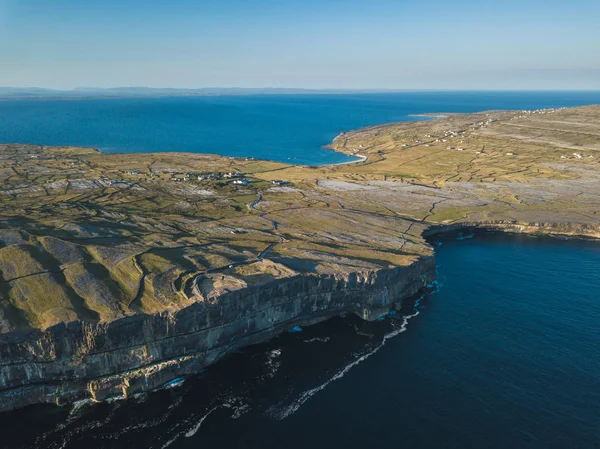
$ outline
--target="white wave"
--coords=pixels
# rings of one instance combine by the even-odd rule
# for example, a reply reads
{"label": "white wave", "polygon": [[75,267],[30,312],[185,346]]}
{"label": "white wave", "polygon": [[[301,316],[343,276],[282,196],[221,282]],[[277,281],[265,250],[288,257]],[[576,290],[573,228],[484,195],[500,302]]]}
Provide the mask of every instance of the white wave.
{"label": "white wave", "polygon": [[277,360],[281,354],[281,349],[274,349],[267,354],[267,359],[265,363],[269,370],[268,374],[265,376],[270,378],[274,377],[278,371],[281,365],[281,361]]}
{"label": "white wave", "polygon": [[312,338],[304,340],[305,343],[322,342],[328,342],[330,339],[330,337],[314,337],[316,338]]}
{"label": "white wave", "polygon": [[161,447],[161,449],[166,449],[168,447],[179,438],[180,435],[178,434],[173,438],[169,440],[164,444]]}
{"label": "white wave", "polygon": [[92,404],[92,400],[90,399],[82,399],[84,400],[75,401],[73,404],[68,416],[69,420],[73,417],[74,417],[78,416],[78,412],[79,412],[84,408]]}
{"label": "white wave", "polygon": [[119,395],[121,396],[114,396],[104,399],[104,403],[105,402],[110,404],[115,402],[120,401],[127,399],[127,397],[123,395]]}
{"label": "white wave", "polygon": [[248,404],[243,404],[241,405],[233,408],[233,412],[231,416],[232,419],[237,419],[246,413],[250,410],[250,408]]}
{"label": "white wave", "polygon": [[[161,449],[165,449],[182,437],[186,437],[189,438],[195,435],[200,429],[202,425],[211,413],[220,408],[233,409],[232,419],[237,419],[245,413],[250,410],[250,407],[242,402],[240,397],[233,396],[228,398],[227,398],[221,403],[208,410],[192,428],[187,427],[191,421],[191,419],[186,419],[178,423],[170,430],[175,435],[172,437],[161,446]],[[184,426],[189,430],[176,431]]]}
{"label": "white wave", "polygon": [[[443,286],[446,280],[445,278],[441,278],[443,279],[438,279],[433,281],[425,287],[429,288],[428,294],[432,295],[438,293]],[[417,300],[419,301],[424,297],[422,297]],[[415,308],[418,304],[418,301],[415,305]]]}
{"label": "white wave", "polygon": [[419,303],[424,296],[421,296],[415,303],[415,313],[404,316],[401,325],[393,331],[384,336],[381,343],[369,352],[361,356],[347,365],[328,380],[322,384],[312,389],[303,392],[295,402],[288,406],[281,408],[272,410],[271,414],[275,419],[282,420],[292,415],[307,401],[313,396],[324,389],[332,382],[341,378],[354,367],[361,363],[379,351],[386,343],[390,339],[407,330],[408,321],[419,314],[417,308]]}
{"label": "white wave", "polygon": [[148,398],[148,393],[146,392],[141,392],[137,393],[132,396],[131,395],[131,399],[135,400],[139,402],[143,402],[147,400]]}
{"label": "white wave", "polygon": [[[198,422],[192,429],[185,433],[185,436],[189,438],[190,437],[194,436],[200,428],[202,424],[209,415],[217,409],[221,407],[223,405],[217,405],[211,409],[204,415],[202,417]],[[165,447],[164,445],[163,448]]]}

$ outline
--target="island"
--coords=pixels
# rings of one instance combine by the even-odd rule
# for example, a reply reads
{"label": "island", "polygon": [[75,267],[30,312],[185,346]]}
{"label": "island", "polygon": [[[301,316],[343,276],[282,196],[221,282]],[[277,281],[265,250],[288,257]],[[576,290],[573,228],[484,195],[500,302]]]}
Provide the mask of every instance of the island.
{"label": "island", "polygon": [[315,167],[203,154],[157,153],[102,154],[91,148],[57,147],[13,143],[0,145],[0,412],[40,403],[58,404],[124,398],[175,384],[243,346],[261,342],[294,327],[309,325],[347,312],[369,320],[375,319],[433,285],[436,277],[433,239],[437,233],[478,229],[584,238],[600,238],[600,105],[586,107],[423,116],[419,121],[387,124],[339,134],[328,148],[357,158],[353,163]]}

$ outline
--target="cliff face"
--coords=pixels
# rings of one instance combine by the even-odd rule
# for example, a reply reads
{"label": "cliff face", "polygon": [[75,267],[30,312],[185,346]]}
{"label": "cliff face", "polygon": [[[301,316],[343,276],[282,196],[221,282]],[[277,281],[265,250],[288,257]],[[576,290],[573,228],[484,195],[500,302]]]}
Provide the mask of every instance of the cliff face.
{"label": "cliff face", "polygon": [[521,222],[500,220],[494,221],[468,222],[463,222],[447,225],[434,225],[424,232],[423,236],[428,237],[436,234],[457,231],[464,229],[481,229],[502,232],[554,236],[561,236],[571,238],[577,238],[600,239],[600,226],[591,224],[565,223]]}
{"label": "cliff face", "polygon": [[405,299],[416,294],[435,278],[435,263],[433,257],[424,257],[410,265],[391,269],[369,270],[341,275],[300,275],[223,294],[212,301],[199,302],[174,312],[165,312],[153,315],[139,314],[101,324],[90,324],[78,321],[53,326],[45,330],[15,331],[0,335],[0,410],[8,410],[36,403],[63,404],[84,399],[100,401],[112,397],[124,397],[165,386],[182,376],[196,372],[238,348],[263,341],[296,325],[307,325],[344,313],[353,312],[365,319],[374,319],[389,308],[397,306]]}

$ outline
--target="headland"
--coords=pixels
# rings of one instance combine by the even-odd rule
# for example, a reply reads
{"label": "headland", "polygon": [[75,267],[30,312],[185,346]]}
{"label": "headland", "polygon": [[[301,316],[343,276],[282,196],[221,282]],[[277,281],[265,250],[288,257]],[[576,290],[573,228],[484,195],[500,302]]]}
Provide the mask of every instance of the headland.
{"label": "headland", "polygon": [[93,149],[12,144],[0,145],[0,274],[0,411],[37,403],[65,404],[80,400],[122,398],[175,383],[242,346],[260,342],[297,325],[308,325],[346,312],[371,320],[420,292],[435,280],[434,248],[425,239],[433,233],[465,227],[588,238],[600,238],[600,105],[577,108],[452,114],[432,120],[377,126],[342,134],[331,143],[331,149],[361,159],[355,163],[315,167],[297,166],[253,159],[177,153],[143,154],[101,154]]}

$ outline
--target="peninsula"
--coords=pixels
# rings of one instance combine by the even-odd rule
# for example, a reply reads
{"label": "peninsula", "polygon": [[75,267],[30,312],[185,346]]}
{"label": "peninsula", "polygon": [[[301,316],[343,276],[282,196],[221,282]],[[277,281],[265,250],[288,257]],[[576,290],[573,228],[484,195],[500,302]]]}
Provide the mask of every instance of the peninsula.
{"label": "peninsula", "polygon": [[434,233],[451,229],[474,228],[586,238],[600,238],[600,105],[577,108],[449,114],[430,120],[382,125],[338,135],[329,148],[358,158],[356,163],[317,167],[287,165],[268,161],[182,153],[140,154],[101,154],[92,149],[15,144],[0,144],[0,411],[38,403],[66,404],[81,400],[103,401],[161,388],[199,371],[239,347],[260,342],[295,326],[311,324],[344,313],[354,313],[371,320],[418,293],[435,280],[434,249],[425,239]]}

